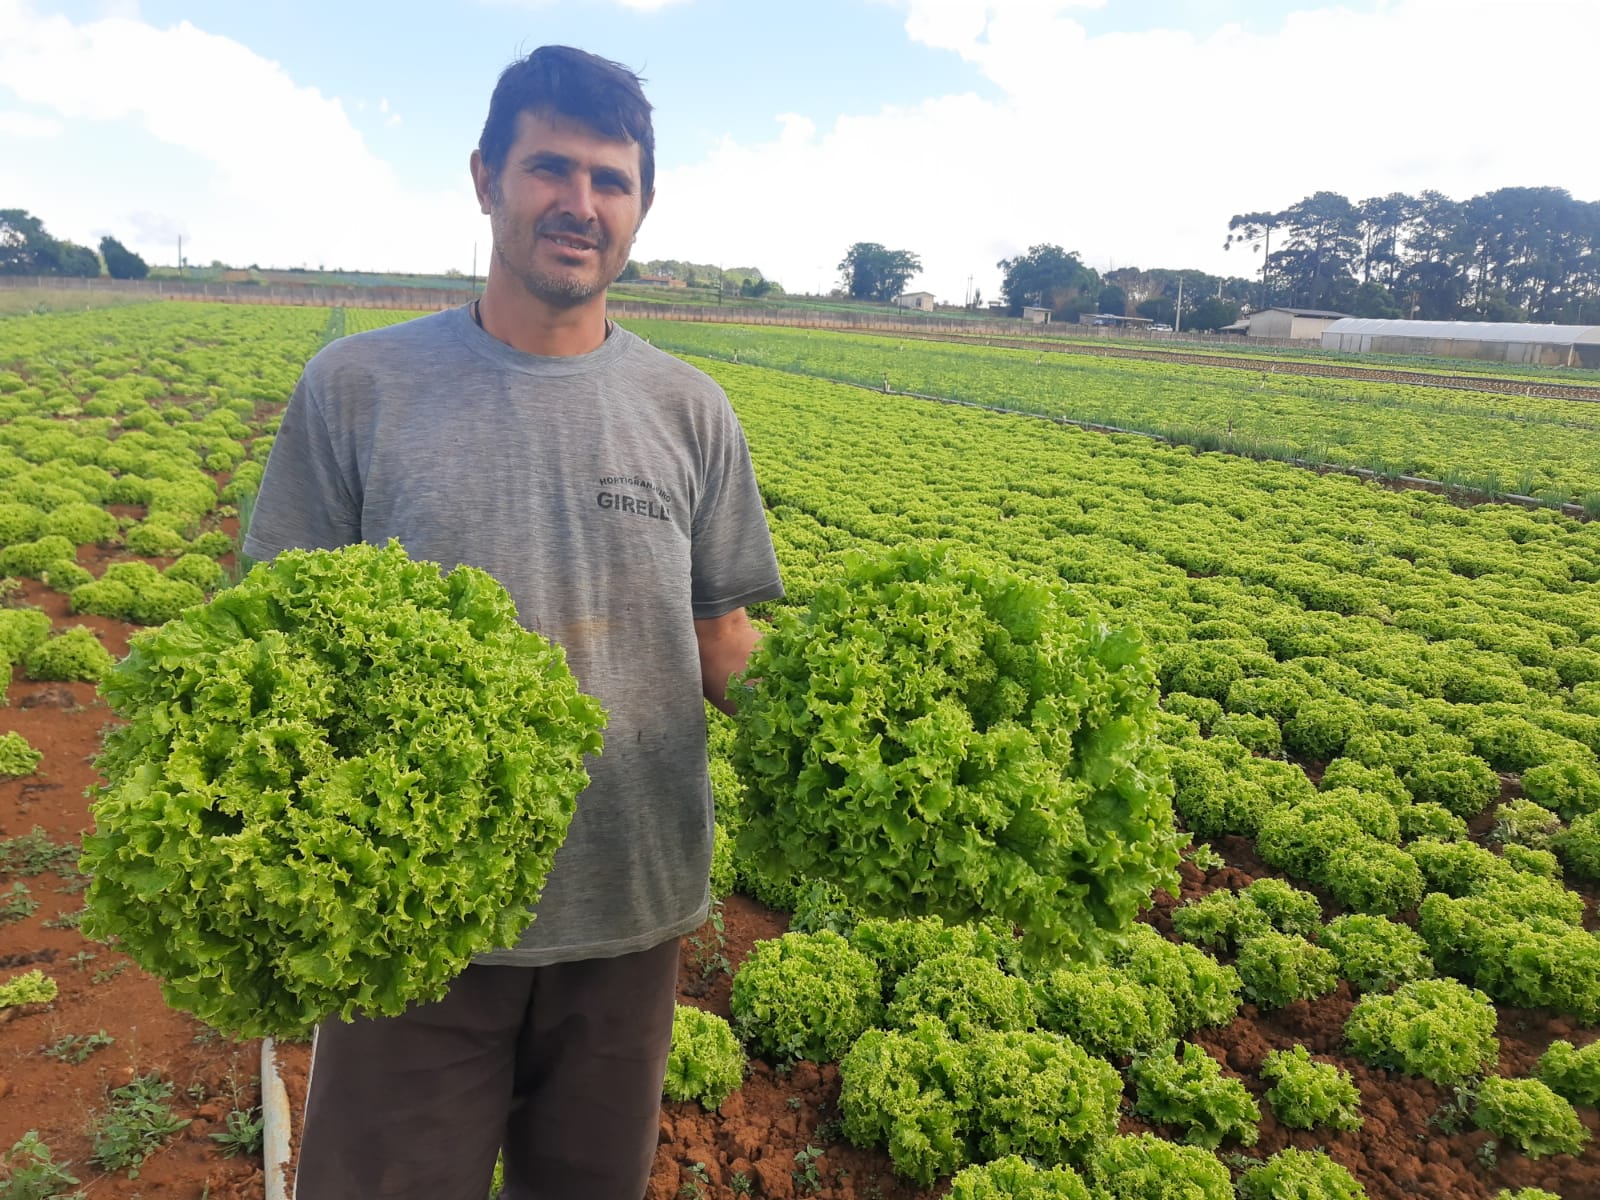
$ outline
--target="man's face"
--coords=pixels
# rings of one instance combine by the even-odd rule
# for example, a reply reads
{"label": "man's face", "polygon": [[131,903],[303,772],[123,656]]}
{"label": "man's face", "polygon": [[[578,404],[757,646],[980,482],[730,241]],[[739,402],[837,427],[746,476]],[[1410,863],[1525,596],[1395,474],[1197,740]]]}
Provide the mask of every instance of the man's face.
{"label": "man's face", "polygon": [[482,209],[490,216],[496,258],[534,297],[557,309],[576,308],[600,296],[625,268],[633,240],[652,198],[641,195],[641,163],[638,143],[607,139],[584,125],[560,115],[520,113],[516,136],[498,176],[492,176],[475,151],[471,165]]}

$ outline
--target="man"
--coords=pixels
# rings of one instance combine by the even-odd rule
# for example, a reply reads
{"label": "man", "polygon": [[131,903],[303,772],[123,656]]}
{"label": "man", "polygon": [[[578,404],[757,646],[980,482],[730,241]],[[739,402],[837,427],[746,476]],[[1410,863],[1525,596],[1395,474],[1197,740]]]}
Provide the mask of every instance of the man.
{"label": "man", "polygon": [[482,567],[509,588],[524,624],[562,645],[580,685],[608,708],[605,742],[529,929],[517,947],[483,956],[456,981],[445,999],[391,1019],[324,1022],[316,1037],[296,1183],[296,1200],[482,1200],[502,1146],[508,1198],[547,1200],[640,1200],[649,1176],[675,997],[678,939],[705,920],[712,823],[702,696],[727,710],[726,688],[758,638],[744,607],[782,592],[746,445],[726,398],[708,378],[607,321],[604,288],[620,274],[654,193],[651,111],[632,72],[577,50],[544,46],[501,75],[470,171],[495,244],[484,294],[476,304],[332,343],[309,364],[285,414],[262,483],[244,550],[262,560],[289,548],[398,540],[417,558]]}

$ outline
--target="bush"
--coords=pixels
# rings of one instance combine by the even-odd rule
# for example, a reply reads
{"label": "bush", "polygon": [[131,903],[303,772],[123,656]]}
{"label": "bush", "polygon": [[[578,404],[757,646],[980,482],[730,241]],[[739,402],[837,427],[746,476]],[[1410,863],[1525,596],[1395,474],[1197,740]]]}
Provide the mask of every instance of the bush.
{"label": "bush", "polygon": [[45,514],[35,505],[13,501],[0,502],[0,548],[35,539],[40,533]]}
{"label": "bush", "polygon": [[42,534],[62,536],[75,546],[111,542],[120,529],[116,517],[97,505],[84,502],[63,505],[46,514],[40,526]]}
{"label": "bush", "polygon": [[1364,728],[1365,720],[1360,707],[1347,697],[1310,699],[1300,706],[1293,717],[1283,724],[1282,735],[1284,748],[1297,758],[1325,762],[1338,756],[1350,739]]}
{"label": "bush", "polygon": [[930,1023],[907,1033],[873,1030],[863,1033],[839,1064],[841,1084],[839,1103],[845,1136],[858,1147],[885,1147],[897,1172],[926,1188],[938,1177],[954,1173],[972,1160],[967,1138],[973,1091],[973,1073],[967,1050],[950,1038],[942,1026]]}
{"label": "bush", "polygon": [[1123,1083],[1115,1069],[1067,1039],[1049,1033],[988,1031],[977,1034],[971,1043],[973,1098],[971,1109],[972,1135],[978,1155],[986,1159],[1018,1154],[1050,1163],[1081,1164],[1115,1133]]}
{"label": "bush", "polygon": [[58,535],[47,535],[35,541],[18,543],[0,549],[0,573],[17,575],[37,579],[54,564],[75,561],[77,549],[74,543]]}
{"label": "bush", "polygon": [[862,915],[848,901],[841,889],[835,884],[820,879],[798,884],[788,929],[793,932],[808,933],[826,930],[847,938]]}
{"label": "bush", "polygon": [[1231,713],[1217,722],[1213,731],[1213,736],[1233,738],[1253,753],[1272,757],[1282,752],[1282,735],[1279,723],[1270,717],[1239,713]]}
{"label": "bush", "polygon": [[1321,905],[1315,896],[1279,880],[1266,878],[1256,880],[1236,893],[1218,890],[1173,911],[1173,929],[1182,939],[1215,949],[1230,950],[1238,946],[1242,940],[1259,933],[1273,931],[1309,936],[1321,926]]}
{"label": "bush", "polygon": [[33,774],[42,758],[42,753],[34,749],[21,733],[13,731],[0,735],[0,777],[14,778]]}
{"label": "bush", "polygon": [[1554,839],[1555,850],[1571,874],[1582,879],[1600,882],[1600,812],[1591,812],[1575,818],[1569,828]]}
{"label": "bush", "polygon": [[1353,1053],[1370,1064],[1398,1069],[1443,1084],[1456,1084],[1483,1072],[1497,1062],[1499,1051],[1495,1008],[1487,995],[1450,979],[1423,979],[1403,984],[1393,995],[1370,994],[1358,1001],[1345,1025],[1344,1036]]}
{"label": "bush", "polygon": [[1172,944],[1148,926],[1138,925],[1130,933],[1127,946],[1117,954],[1117,963],[1135,982],[1164,994],[1173,1009],[1172,1031],[1178,1036],[1200,1027],[1226,1025],[1239,1010],[1241,983],[1237,972],[1191,946]]}
{"label": "bush", "polygon": [[995,964],[964,954],[945,954],[920,962],[897,982],[885,1019],[889,1028],[908,1029],[929,1016],[943,1023],[957,1040],[966,1041],[982,1030],[1016,1031],[1030,1028],[1035,1022],[1033,998],[1028,983],[1004,972]]}
{"label": "bush", "polygon": [[1223,716],[1223,707],[1214,698],[1181,692],[1172,692],[1164,695],[1161,703],[1164,710],[1193,721],[1203,734],[1209,734],[1214,726]]}
{"label": "bush", "polygon": [[200,534],[189,543],[188,551],[215,559],[235,551],[234,541],[225,533],[219,530],[210,530]]}
{"label": "bush", "polygon": [[1555,813],[1527,798],[1504,802],[1496,808],[1493,836],[1498,841],[1536,849],[1545,849],[1550,846],[1553,836],[1560,831],[1561,825]]}
{"label": "bush", "polygon": [[1365,914],[1347,914],[1330,921],[1320,936],[1320,944],[1334,955],[1340,976],[1361,992],[1384,992],[1398,984],[1432,976],[1434,971],[1424,939],[1409,927],[1382,916]]}
{"label": "bush", "polygon": [[1216,1149],[1224,1140],[1235,1139],[1245,1146],[1256,1143],[1261,1115],[1258,1107],[1241,1081],[1223,1076],[1220,1064],[1197,1044],[1183,1043],[1180,1058],[1177,1043],[1172,1041],[1147,1055],[1136,1055],[1127,1073],[1136,1086],[1135,1112],[1161,1124],[1183,1126],[1185,1143]]}
{"label": "bush", "polygon": [[734,977],[730,1001],[734,1027],[744,1042],[763,1056],[780,1063],[804,1058],[820,1063],[838,1060],[861,1034],[878,1021],[882,1013],[879,975],[872,962],[836,933],[825,931],[814,933],[790,933],[755,944]]}
{"label": "bush", "polygon": [[1217,741],[1208,741],[1197,745],[1186,745],[1173,750],[1170,755],[1175,809],[1188,829],[1198,838],[1213,838],[1228,832],[1253,836],[1272,805],[1270,796],[1264,789],[1225,765]]}
{"label": "bush", "polygon": [[733,891],[737,883],[737,868],[734,862],[732,839],[720,821],[714,824],[713,849],[710,871],[709,890],[713,902],[720,901]]}
{"label": "bush", "polygon": [[1414,802],[1398,809],[1397,814],[1403,842],[1410,842],[1420,838],[1431,838],[1448,841],[1465,839],[1468,835],[1467,823],[1440,804],[1429,802]]}
{"label": "bush", "polygon": [[61,560],[46,567],[39,577],[46,586],[59,593],[68,594],[76,588],[93,581],[94,577],[88,569],[71,560]]}
{"label": "bush", "polygon": [[1012,949],[1011,940],[984,926],[948,925],[936,917],[902,919],[868,918],[857,923],[850,936],[851,945],[872,960],[880,972],[885,1000],[891,998],[900,979],[920,963],[949,954],[967,955],[991,962],[1003,961]]}
{"label": "bush", "polygon": [[1328,791],[1341,787],[1346,787],[1381,798],[1397,811],[1411,804],[1412,800],[1403,783],[1388,765],[1370,766],[1349,758],[1338,758],[1328,764],[1319,785],[1321,790]]}
{"label": "bush", "polygon": [[727,1021],[712,1013],[681,1004],[676,1006],[662,1093],[669,1099],[679,1101],[697,1101],[707,1110],[717,1110],[731,1093],[742,1084],[746,1062],[743,1050]]}
{"label": "bush", "polygon": [[59,989],[55,981],[37,968],[0,983],[0,1010],[28,1004],[48,1003],[56,998]]}
{"label": "bush", "polygon": [[205,603],[205,596],[200,587],[181,578],[164,575],[152,565],[144,562],[121,562],[108,565],[99,580],[81,586],[73,590],[70,598],[74,611],[92,613],[147,625],[160,625],[177,617],[187,609]]}
{"label": "bush", "polygon": [[182,534],[166,525],[149,519],[130,528],[124,538],[124,547],[132,553],[150,557],[164,557],[177,558],[188,550],[188,541]]}
{"label": "bush", "polygon": [[1090,1192],[1079,1175],[1067,1167],[1040,1168],[1015,1155],[1009,1155],[983,1165],[966,1167],[952,1178],[949,1200],[1091,1200]]}
{"label": "bush", "polygon": [[112,667],[116,661],[100,642],[94,631],[84,626],[76,626],[61,634],[47,639],[24,657],[24,669],[29,679],[40,681],[79,681],[98,682]]}
{"label": "bush", "polygon": [[185,582],[205,592],[213,591],[223,584],[225,577],[222,567],[212,558],[200,553],[191,551],[182,555],[163,572],[166,578]]}
{"label": "bush", "polygon": [[1572,1103],[1593,1107],[1600,1107],[1600,1041],[1591,1042],[1581,1049],[1576,1049],[1572,1043],[1559,1039],[1552,1042],[1536,1064],[1535,1075],[1557,1093]]}
{"label": "bush", "polygon": [[1416,801],[1437,803],[1464,820],[1471,820],[1499,795],[1500,781],[1494,770],[1480,758],[1460,751],[1440,750],[1423,755],[1404,772],[1403,781]]}
{"label": "bush", "polygon": [[1176,1015],[1171,1001],[1159,990],[1139,984],[1124,973],[1107,965],[1056,969],[1035,984],[1035,1000],[1040,1026],[1068,1037],[1092,1053],[1108,1058],[1120,1058],[1163,1041],[1171,1036]]}
{"label": "bush", "polygon": [[1239,1200],[1366,1200],[1366,1191],[1346,1168],[1321,1151],[1304,1151],[1287,1146],[1258,1165],[1243,1172],[1238,1181]]}
{"label": "bush", "polygon": [[0,608],[0,656],[11,661],[21,660],[29,652],[41,644],[50,634],[53,625],[48,614],[38,608]]}
{"label": "bush", "polygon": [[[1441,894],[1429,895],[1419,910],[1418,932],[1426,939],[1437,968],[1477,985],[1500,1003],[1524,1007],[1552,1007],[1588,1023],[1600,1021],[1600,939],[1579,926],[1582,898],[1554,886],[1546,893],[1528,887],[1519,892],[1501,886],[1472,897],[1456,900]],[[1567,896],[1579,903],[1556,916],[1534,912],[1524,917],[1519,908],[1531,908],[1527,898],[1556,900]]]}
{"label": "bush", "polygon": [[1234,1200],[1234,1190],[1227,1168],[1211,1153],[1198,1147],[1177,1144],[1151,1134],[1113,1137],[1090,1166],[1089,1175],[1099,1200]]}
{"label": "bush", "polygon": [[1360,1094],[1349,1073],[1333,1064],[1314,1062],[1304,1045],[1296,1045],[1287,1050],[1268,1052],[1260,1071],[1261,1077],[1274,1085],[1266,1093],[1266,1098],[1280,1122],[1289,1128],[1308,1129],[1321,1126],[1345,1130],[1357,1130],[1363,1123],[1359,1112]]}
{"label": "bush", "polygon": [[1530,767],[1522,776],[1523,795],[1530,801],[1559,813],[1564,820],[1570,821],[1579,815],[1600,810],[1600,770],[1587,763],[1562,760]]}
{"label": "bush", "polygon": [[1415,909],[1423,897],[1425,889],[1423,876],[1414,859],[1405,851],[1369,837],[1345,846],[1327,862],[1319,881],[1341,905],[1358,912],[1381,915]]}
{"label": "bush", "polygon": [[1246,996],[1264,1009],[1279,1009],[1296,1000],[1317,998],[1334,990],[1338,984],[1337,961],[1332,953],[1300,937],[1269,931],[1246,938],[1241,945],[1235,964]]}
{"label": "bush", "polygon": [[1114,632],[1081,612],[1067,593],[946,545],[914,542],[875,560],[848,555],[844,578],[818,586],[806,611],[781,611],[751,657],[738,705],[733,760],[746,785],[746,819],[740,846],[758,860],[836,883],[869,915],[935,914],[958,921],[996,917],[1019,925],[1030,956],[1090,953],[1125,930],[1158,885],[1176,889],[1178,853],[1163,752],[1154,736],[1158,697],[1149,653],[1133,630]]}
{"label": "bush", "polygon": [[1570,1103],[1537,1078],[1511,1079],[1490,1075],[1477,1090],[1473,1119],[1477,1127],[1513,1141],[1530,1157],[1535,1158],[1554,1153],[1578,1154],[1591,1136]]}

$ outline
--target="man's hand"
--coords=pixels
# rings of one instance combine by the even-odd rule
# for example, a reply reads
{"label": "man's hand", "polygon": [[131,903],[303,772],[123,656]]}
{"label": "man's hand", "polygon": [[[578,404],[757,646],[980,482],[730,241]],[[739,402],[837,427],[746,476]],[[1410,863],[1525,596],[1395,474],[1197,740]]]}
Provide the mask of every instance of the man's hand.
{"label": "man's hand", "polygon": [[735,705],[726,692],[731,678],[745,669],[751,652],[760,639],[761,633],[750,620],[744,608],[738,608],[720,617],[694,620],[694,627],[698,645],[704,695],[718,709],[731,715]]}

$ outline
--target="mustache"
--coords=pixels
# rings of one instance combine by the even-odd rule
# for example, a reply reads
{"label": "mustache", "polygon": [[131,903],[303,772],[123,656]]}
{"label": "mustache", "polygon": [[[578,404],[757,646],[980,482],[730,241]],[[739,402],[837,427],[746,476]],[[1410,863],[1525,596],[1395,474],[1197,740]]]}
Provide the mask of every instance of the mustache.
{"label": "mustache", "polygon": [[601,249],[606,249],[608,241],[597,223],[586,223],[568,215],[558,215],[535,222],[534,233],[539,236],[574,236],[593,242]]}

